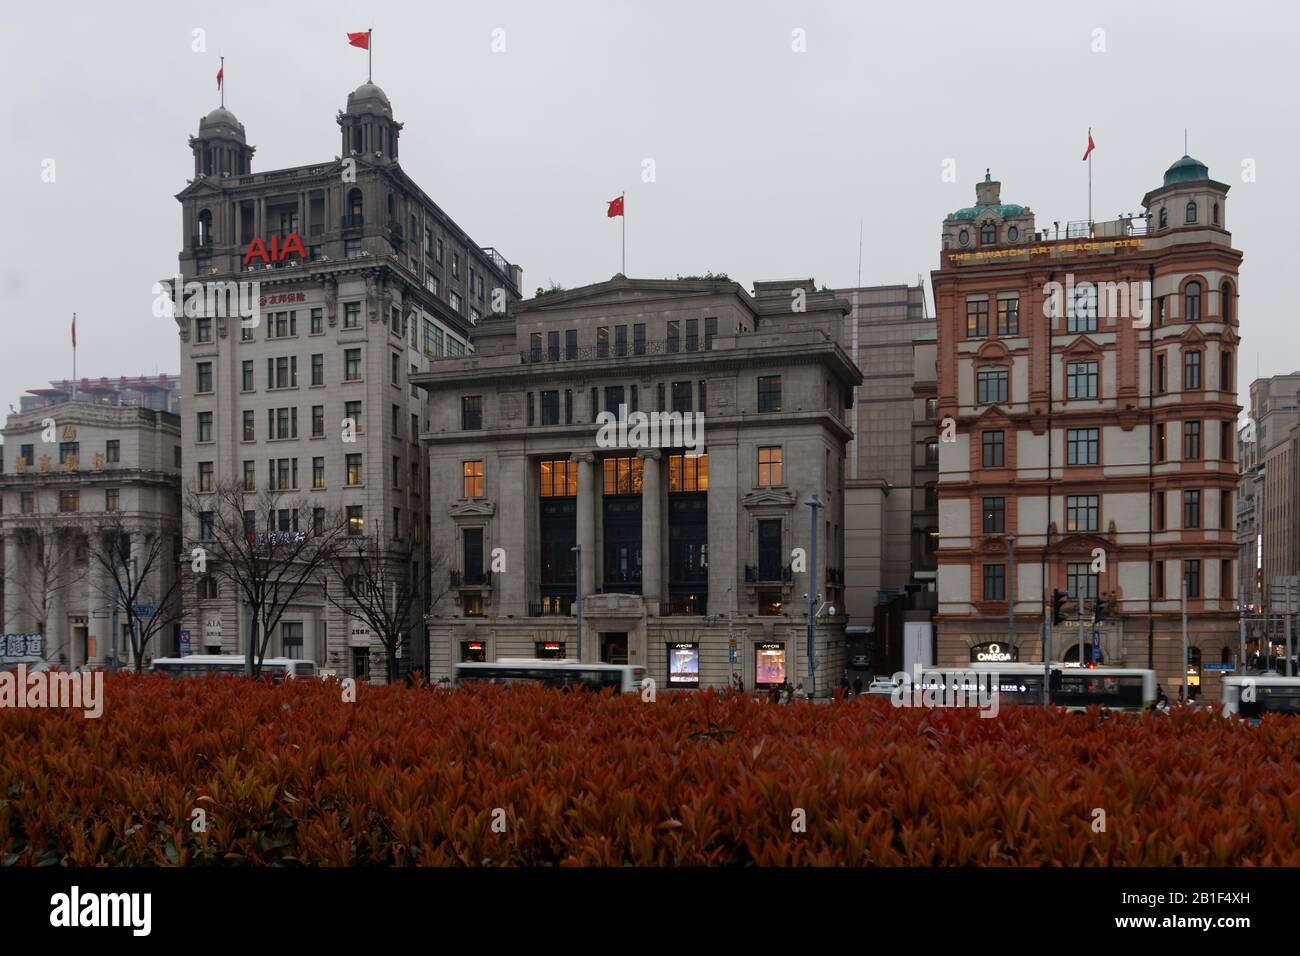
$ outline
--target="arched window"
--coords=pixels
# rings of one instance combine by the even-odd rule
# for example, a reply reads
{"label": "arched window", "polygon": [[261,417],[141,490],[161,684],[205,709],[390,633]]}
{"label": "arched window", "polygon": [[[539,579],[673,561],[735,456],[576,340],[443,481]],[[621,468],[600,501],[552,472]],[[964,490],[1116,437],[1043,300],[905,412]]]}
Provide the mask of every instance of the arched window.
{"label": "arched window", "polygon": [[1218,225],[1219,223],[1219,206],[1217,202],[1212,205],[1212,220],[1213,224]]}
{"label": "arched window", "polygon": [[353,188],[349,193],[348,199],[349,207],[349,217],[354,225],[360,224],[362,220],[363,210],[363,198],[362,191],[358,188]]}
{"label": "arched window", "polygon": [[1195,201],[1188,201],[1186,208],[1186,215],[1185,222],[1189,224],[1197,223],[1197,207]]}
{"label": "arched window", "polygon": [[198,227],[197,244],[201,246],[209,245],[212,241],[211,232],[212,216],[210,210],[204,209],[199,212],[197,223]]}
{"label": "arched window", "polygon": [[980,239],[981,245],[991,245],[996,243],[996,228],[992,221],[987,221],[981,225],[980,232]]}
{"label": "arched window", "polygon": [[390,191],[387,198],[387,212],[389,221],[393,221],[395,217],[395,204],[393,195]]}
{"label": "arched window", "polygon": [[1158,221],[1160,229],[1166,227],[1168,223],[1167,208],[1160,208]]}
{"label": "arched window", "polygon": [[1221,288],[1221,317],[1223,322],[1231,322],[1233,311],[1233,292],[1231,283],[1227,281],[1223,281]]}
{"label": "arched window", "polygon": [[1198,322],[1201,318],[1201,286],[1199,282],[1193,281],[1187,284],[1184,294],[1185,302],[1184,318],[1186,322]]}

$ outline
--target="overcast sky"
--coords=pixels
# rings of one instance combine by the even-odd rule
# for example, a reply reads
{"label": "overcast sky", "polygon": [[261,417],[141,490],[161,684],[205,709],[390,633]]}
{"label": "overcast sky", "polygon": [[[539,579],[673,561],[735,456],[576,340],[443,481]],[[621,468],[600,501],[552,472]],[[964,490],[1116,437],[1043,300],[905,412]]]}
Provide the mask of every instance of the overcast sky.
{"label": "overcast sky", "polygon": [[[628,274],[656,278],[713,270],[742,281],[810,276],[833,287],[857,282],[859,219],[865,219],[862,283],[912,282],[938,265],[940,226],[946,213],[974,202],[974,184],[990,166],[1006,201],[1031,206],[1040,226],[1087,217],[1087,167],[1081,160],[1089,125],[1094,133],[1094,219],[1134,211],[1184,149],[1209,166],[1212,177],[1230,185],[1226,222],[1245,257],[1241,275],[1241,381],[1299,368],[1294,225],[1300,193],[1295,3],[1098,2],[866,3],[657,0],[650,2],[254,2],[64,3],[46,1],[7,6],[0,109],[0,310],[0,413],[25,390],[71,373],[70,318],[78,312],[79,376],[130,375],[179,370],[175,326],[151,315],[153,281],[174,272],[182,239],[179,193],[193,169],[187,139],[217,102],[218,54],[226,55],[227,105],[246,126],[256,172],[328,160],[340,151],[335,114],[366,76],[366,52],[347,46],[344,33],[374,27],[374,81],[386,90],[402,123],[402,167],[481,245],[494,247],[523,267],[526,292],[553,281],[572,288],[619,272],[619,222],[605,217],[606,200],[627,191]],[[957,182],[941,179],[946,159],[956,162]],[[195,28],[205,30],[206,52],[193,52]],[[1242,163],[1253,159],[1257,181],[1243,182]],[[54,183],[41,181],[46,159],[54,160]],[[655,182],[642,181],[645,160],[653,160]]]}

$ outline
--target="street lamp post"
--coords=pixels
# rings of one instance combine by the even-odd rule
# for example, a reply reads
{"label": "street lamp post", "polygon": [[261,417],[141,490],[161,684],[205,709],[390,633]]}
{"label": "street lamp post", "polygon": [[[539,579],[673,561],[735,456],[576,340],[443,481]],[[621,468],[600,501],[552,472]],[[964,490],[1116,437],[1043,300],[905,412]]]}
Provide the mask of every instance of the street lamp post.
{"label": "street lamp post", "polygon": [[817,589],[818,580],[817,573],[817,544],[818,510],[823,504],[814,494],[805,502],[811,508],[811,517],[809,593],[807,652],[809,686],[808,697],[811,701],[815,696],[815,651],[817,607],[819,596]]}
{"label": "street lamp post", "polygon": [[582,582],[581,573],[582,551],[580,543],[571,549],[575,554],[576,608],[576,637],[577,657],[578,661],[582,662]]}
{"label": "street lamp post", "polygon": [[1009,552],[1007,582],[1008,616],[1008,640],[1012,660],[1016,660],[1015,611],[1016,592],[1015,587],[1015,546],[1016,536],[1008,533],[1007,538]]}

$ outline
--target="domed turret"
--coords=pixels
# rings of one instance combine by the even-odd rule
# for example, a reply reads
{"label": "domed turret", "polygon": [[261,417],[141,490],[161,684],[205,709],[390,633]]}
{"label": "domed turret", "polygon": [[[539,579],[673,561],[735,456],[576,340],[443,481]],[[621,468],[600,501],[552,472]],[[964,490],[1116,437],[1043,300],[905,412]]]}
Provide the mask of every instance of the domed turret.
{"label": "domed turret", "polygon": [[1169,186],[1175,183],[1205,180],[1209,179],[1208,168],[1205,164],[1187,155],[1185,155],[1166,170],[1163,180],[1164,186]]}
{"label": "domed turret", "polygon": [[245,129],[233,113],[222,105],[200,119],[198,136],[190,138],[189,142],[195,159],[195,179],[205,176],[217,177],[248,174],[251,170],[251,158],[255,148],[247,145]]}
{"label": "domed turret", "polygon": [[385,163],[395,161],[398,154],[398,137],[403,124],[394,121],[390,99],[380,87],[368,81],[348,95],[346,109],[339,112],[337,119],[342,131],[342,156],[365,157],[368,161]]}

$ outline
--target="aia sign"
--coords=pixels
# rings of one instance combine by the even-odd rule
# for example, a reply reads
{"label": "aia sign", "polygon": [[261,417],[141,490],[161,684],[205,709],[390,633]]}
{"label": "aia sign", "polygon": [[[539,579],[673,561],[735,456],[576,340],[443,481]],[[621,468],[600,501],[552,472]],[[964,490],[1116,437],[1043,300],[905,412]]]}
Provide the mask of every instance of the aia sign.
{"label": "aia sign", "polygon": [[261,238],[255,238],[251,241],[243,258],[243,265],[247,266],[255,259],[259,259],[265,263],[274,263],[284,261],[290,253],[296,252],[301,259],[306,259],[307,255],[300,236],[296,233],[291,233],[286,237],[282,247],[279,235],[273,235],[271,239],[269,253],[266,245]]}

